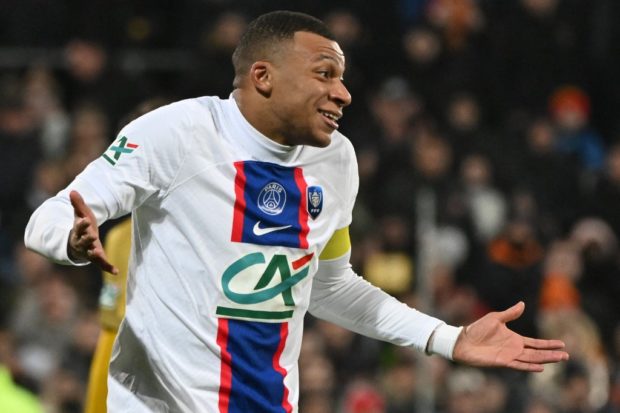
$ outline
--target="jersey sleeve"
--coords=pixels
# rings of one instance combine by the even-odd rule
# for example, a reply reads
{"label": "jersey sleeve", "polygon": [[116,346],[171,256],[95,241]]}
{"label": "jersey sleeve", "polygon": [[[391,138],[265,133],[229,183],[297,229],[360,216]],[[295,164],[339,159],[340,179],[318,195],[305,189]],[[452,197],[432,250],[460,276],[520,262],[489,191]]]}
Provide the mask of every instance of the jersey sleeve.
{"label": "jersey sleeve", "polygon": [[365,280],[353,271],[349,262],[350,251],[334,259],[324,259],[326,248],[322,254],[318,270],[313,280],[309,312],[316,317],[329,321],[360,334],[399,345],[412,346],[421,351],[425,350],[428,342],[435,329],[444,323],[440,320],[425,314],[407,306]]}
{"label": "jersey sleeve", "polygon": [[191,131],[188,103],[184,101],[160,108],[137,119],[122,129],[117,138],[101,156],[92,162],[63,190],[43,203],[33,214],[26,228],[24,241],[27,247],[40,253],[60,264],[81,264],[70,260],[67,254],[67,242],[73,223],[73,210],[69,198],[70,191],[75,190],[79,192],[93,212],[99,225],[108,219],[119,217],[130,212],[152,197],[165,198],[168,189],[173,182],[183,160],[185,152],[184,142]]}

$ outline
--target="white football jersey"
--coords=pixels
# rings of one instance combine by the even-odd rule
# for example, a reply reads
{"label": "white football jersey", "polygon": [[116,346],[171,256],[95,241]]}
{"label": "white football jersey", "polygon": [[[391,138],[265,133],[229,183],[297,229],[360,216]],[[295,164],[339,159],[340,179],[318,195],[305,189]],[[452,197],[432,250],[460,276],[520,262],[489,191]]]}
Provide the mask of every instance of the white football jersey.
{"label": "white football jersey", "polygon": [[[357,166],[351,142],[335,131],[331,144],[325,148],[280,145],[259,133],[243,117],[234,100],[206,97],[181,101],[155,110],[130,123],[101,157],[90,164],[70,185],[35,211],[26,231],[26,245],[61,263],[72,263],[67,256],[66,245],[74,215],[67,194],[76,189],[95,213],[98,223],[132,212],[134,225],[127,291],[126,316],[120,327],[110,366],[108,406],[110,411],[203,412],[297,412],[298,388],[298,359],[301,343],[304,316],[309,307],[312,293],[316,314],[362,333],[401,344],[423,348],[430,333],[442,322],[409,309],[353,275],[345,260],[323,263],[328,278],[315,287],[321,252],[336,230],[349,225],[358,184]],[[338,298],[340,294],[352,297],[351,302]],[[341,284],[328,280],[333,274]]]}

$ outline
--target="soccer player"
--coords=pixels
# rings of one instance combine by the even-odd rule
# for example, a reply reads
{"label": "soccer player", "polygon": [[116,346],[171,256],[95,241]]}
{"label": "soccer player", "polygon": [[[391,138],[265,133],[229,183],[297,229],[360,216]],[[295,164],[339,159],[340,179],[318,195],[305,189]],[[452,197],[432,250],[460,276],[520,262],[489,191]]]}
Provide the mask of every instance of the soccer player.
{"label": "soccer player", "polygon": [[103,156],[92,163],[66,188],[35,211],[24,234],[27,246],[62,264],[84,265],[91,261],[112,274],[118,271],[107,257],[99,239],[98,224],[132,211],[133,227],[126,312],[115,343],[109,371],[108,410],[115,412],[297,412],[298,390],[298,358],[305,312],[363,334],[476,366],[502,366],[527,371],[541,371],[544,364],[568,359],[562,341],[525,338],[506,328],[506,323],[519,317],[525,308],[522,302],[503,312],[490,313],[465,328],[451,326],[402,304],[356,275],[349,266],[350,246],[348,231],[358,184],[357,164],[351,143],[338,130],[338,121],[352,98],[343,83],[345,62],[342,50],[321,21],[304,14],[280,11],[262,15],[251,23],[232,56],[235,69],[234,89],[229,99],[204,97],[173,103],[142,116],[125,127]]}

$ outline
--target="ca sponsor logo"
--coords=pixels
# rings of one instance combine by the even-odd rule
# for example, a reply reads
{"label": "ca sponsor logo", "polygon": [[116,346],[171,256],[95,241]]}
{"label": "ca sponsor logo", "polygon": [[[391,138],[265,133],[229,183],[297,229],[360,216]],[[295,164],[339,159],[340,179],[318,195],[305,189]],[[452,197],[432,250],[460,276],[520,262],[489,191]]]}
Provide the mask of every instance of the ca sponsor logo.
{"label": "ca sponsor logo", "polygon": [[129,154],[139,147],[139,145],[129,142],[127,137],[123,136],[110,146],[102,156],[107,162],[114,166],[119,160],[122,154]]}
{"label": "ca sponsor logo", "polygon": [[[294,307],[295,303],[292,292],[293,287],[307,277],[313,253],[301,257],[293,261],[289,261],[289,257],[281,254],[274,255],[268,263],[262,252],[255,252],[244,256],[231,264],[224,272],[221,279],[223,293],[227,299],[236,304],[235,306],[218,306],[216,310],[217,315],[257,319],[279,319],[290,318],[294,311],[290,309],[274,311],[274,305],[279,308]],[[281,296],[280,304],[275,304],[271,301],[277,298]],[[236,282],[241,279],[244,282]]]}

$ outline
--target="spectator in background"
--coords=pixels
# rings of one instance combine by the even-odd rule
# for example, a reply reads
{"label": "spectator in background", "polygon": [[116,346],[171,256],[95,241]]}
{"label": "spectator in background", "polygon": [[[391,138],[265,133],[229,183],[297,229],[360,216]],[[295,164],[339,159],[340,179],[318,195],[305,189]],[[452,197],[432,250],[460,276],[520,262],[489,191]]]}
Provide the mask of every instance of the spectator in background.
{"label": "spectator in background", "polygon": [[184,99],[208,94],[226,98],[230,92],[233,79],[233,69],[232,62],[230,57],[247,25],[246,17],[239,13],[230,11],[218,15],[215,20],[206,25],[202,26],[202,31],[198,34],[199,38],[195,45],[196,49],[196,62],[189,67],[187,73],[177,79],[177,95]]}
{"label": "spectator in background", "polygon": [[344,396],[343,404],[344,406],[343,413],[397,413],[389,408],[386,409],[386,402],[383,395],[375,387],[374,383],[363,380],[358,380],[349,386]]}
{"label": "spectator in background", "polygon": [[582,275],[577,281],[577,287],[582,297],[582,308],[594,320],[605,343],[609,345],[607,350],[611,350],[611,345],[615,328],[620,322],[620,304],[618,300],[620,293],[620,266],[618,260],[618,239],[607,223],[597,219],[590,219],[586,218],[576,223],[571,232],[570,238],[576,245],[582,261],[583,269]]}
{"label": "spectator in background", "polygon": [[564,233],[567,229],[569,223],[575,219],[580,201],[579,175],[581,168],[572,155],[557,150],[559,136],[548,118],[542,117],[530,122],[525,132],[525,152],[517,166],[518,172],[515,176],[516,186],[529,192],[534,200],[539,230],[546,240],[550,240]]}
{"label": "spectator in background", "polygon": [[589,96],[580,88],[568,85],[560,87],[554,91],[549,100],[549,110],[557,133],[556,149],[562,153],[576,156],[584,169],[591,174],[603,169],[605,149],[601,137],[593,130],[589,124],[591,106]]}
{"label": "spectator in background", "polygon": [[17,301],[10,324],[10,331],[14,337],[21,374],[28,381],[33,383],[36,391],[40,391],[46,382],[59,367],[63,356],[71,341],[71,333],[77,320],[79,309],[79,304],[75,290],[68,284],[62,273],[48,274],[37,282],[34,289],[25,291]]}
{"label": "spectator in background", "polygon": [[503,109],[504,117],[512,117],[515,113],[522,112],[532,115],[543,112],[546,108],[545,101],[558,84],[581,80],[584,65],[581,60],[583,40],[586,33],[582,28],[583,17],[590,6],[589,3],[554,0],[520,0],[509,2],[500,2],[488,1],[484,3],[489,27],[487,35],[493,56],[484,60],[493,64],[493,70],[489,74],[496,84],[489,90],[496,95],[492,100]]}
{"label": "spectator in background", "polygon": [[372,112],[371,123],[362,123],[358,125],[359,130],[354,132],[360,171],[360,187],[358,199],[370,209],[378,217],[377,210],[391,212],[402,205],[404,193],[399,188],[395,190],[396,200],[392,194],[400,181],[411,173],[410,166],[410,155],[412,144],[412,128],[414,120],[420,115],[422,109],[421,103],[411,90],[407,81],[401,77],[390,77],[385,80],[373,96],[370,103],[370,108]]}
{"label": "spectator in background", "polygon": [[40,131],[40,142],[43,160],[57,160],[63,157],[67,149],[70,123],[69,117],[61,103],[61,90],[51,71],[43,67],[34,67],[24,75],[24,100],[26,108],[31,114],[34,123]]}
{"label": "spectator in background", "polygon": [[541,264],[545,251],[537,237],[535,229],[529,221],[512,216],[508,221],[502,233],[488,244],[485,268],[481,268],[480,275],[476,280],[477,284],[477,289],[483,302],[491,309],[496,310],[503,307],[506,303],[514,301],[516,296],[522,298],[528,307],[528,313],[522,318],[513,322],[512,327],[524,334],[537,334],[536,320],[538,316],[539,294],[542,282]]}
{"label": "spectator in background", "polygon": [[143,79],[130,79],[114,65],[109,51],[103,42],[94,38],[75,38],[68,43],[65,49],[66,70],[59,72],[58,77],[64,92],[64,104],[71,112],[86,104],[95,105],[102,108],[111,121],[111,124],[116,125],[122,116],[133,108],[143,97],[146,93]]}
{"label": "spectator in background", "polygon": [[543,335],[551,334],[563,337],[572,350],[571,362],[564,366],[550,369],[547,376],[533,378],[532,393],[549,397],[557,401],[561,408],[571,412],[570,408],[578,408],[580,412],[596,411],[604,405],[609,395],[609,365],[604,353],[604,346],[594,320],[580,309],[573,311],[548,311],[542,314],[538,321]]}
{"label": "spectator in background", "polygon": [[64,162],[65,164],[65,172],[69,180],[86,166],[91,161],[99,156],[103,153],[109,144],[110,129],[109,125],[110,121],[105,110],[99,106],[85,103],[73,109],[73,114],[69,146]]}
{"label": "spectator in background", "polygon": [[425,103],[426,110],[431,114],[436,115],[441,113],[442,105],[448,93],[445,84],[445,71],[441,60],[444,46],[438,33],[432,28],[426,25],[410,27],[402,37],[402,44],[404,56],[403,67],[400,72],[407,74],[407,79],[420,96],[421,100]]}
{"label": "spectator in background", "polygon": [[19,233],[25,224],[27,217],[26,196],[35,169],[40,156],[40,140],[32,114],[25,106],[23,84],[19,77],[10,75],[0,77],[0,160],[4,173],[0,174],[0,236],[7,238],[10,250],[15,240],[21,240]]}
{"label": "spectator in background", "polygon": [[546,256],[543,269],[544,275],[543,283],[540,296],[540,305],[541,311],[576,310],[580,308],[581,302],[581,295],[576,286],[578,280],[582,275],[583,267],[581,258],[574,242],[564,241],[555,241],[550,247]]}
{"label": "spectator in background", "polygon": [[48,406],[59,406],[60,411],[64,413],[82,413],[84,409],[84,396],[86,392],[86,384],[88,380],[88,371],[96,344],[99,331],[99,323],[97,314],[93,311],[82,311],[77,318],[69,342],[62,355],[58,367],[52,374],[51,378],[42,389],[42,398]]}
{"label": "spectator in background", "polygon": [[32,413],[43,413],[43,410],[35,395],[34,395],[13,382],[9,371],[0,360],[0,411],[7,412]]}
{"label": "spectator in background", "polygon": [[615,233],[616,237],[620,237],[620,143],[615,143],[609,149],[607,153],[603,170],[598,173],[593,186],[587,189],[585,193],[584,210],[585,215],[597,217],[607,222]]}
{"label": "spectator in background", "polygon": [[482,155],[470,154],[463,161],[461,165],[461,182],[464,199],[473,225],[474,235],[477,242],[484,244],[499,234],[505,223],[508,211],[508,204],[503,194],[495,187],[493,170],[489,159]]}
{"label": "spectator in background", "polygon": [[447,389],[445,405],[445,410],[441,413],[482,413],[482,407],[485,376],[482,372],[468,368],[459,367],[453,371],[447,380]]}
{"label": "spectator in background", "polygon": [[[416,397],[424,390],[419,388],[420,385],[414,356],[403,352],[396,351],[391,364],[386,365],[382,374],[381,383],[384,396],[385,413],[404,413],[416,411]],[[379,413],[383,410],[377,410]],[[377,407],[381,407],[380,403]]]}
{"label": "spectator in background", "polygon": [[497,136],[490,130],[485,122],[482,111],[483,109],[475,95],[468,92],[460,92],[453,95],[446,103],[442,123],[445,127],[445,134],[454,151],[456,158],[455,165],[460,166],[462,159],[466,156],[473,153],[481,154],[494,161],[494,170],[500,165],[505,168],[510,166],[501,161],[505,158],[506,144],[504,136]]}
{"label": "spectator in background", "polygon": [[483,87],[484,81],[487,76],[487,66],[478,64],[481,60],[479,44],[482,40],[480,35],[486,23],[480,9],[479,2],[474,0],[435,0],[430,2],[426,11],[427,23],[440,34],[445,51],[441,62],[443,75],[441,81],[444,86],[448,96],[460,90],[470,90],[483,95]]}

